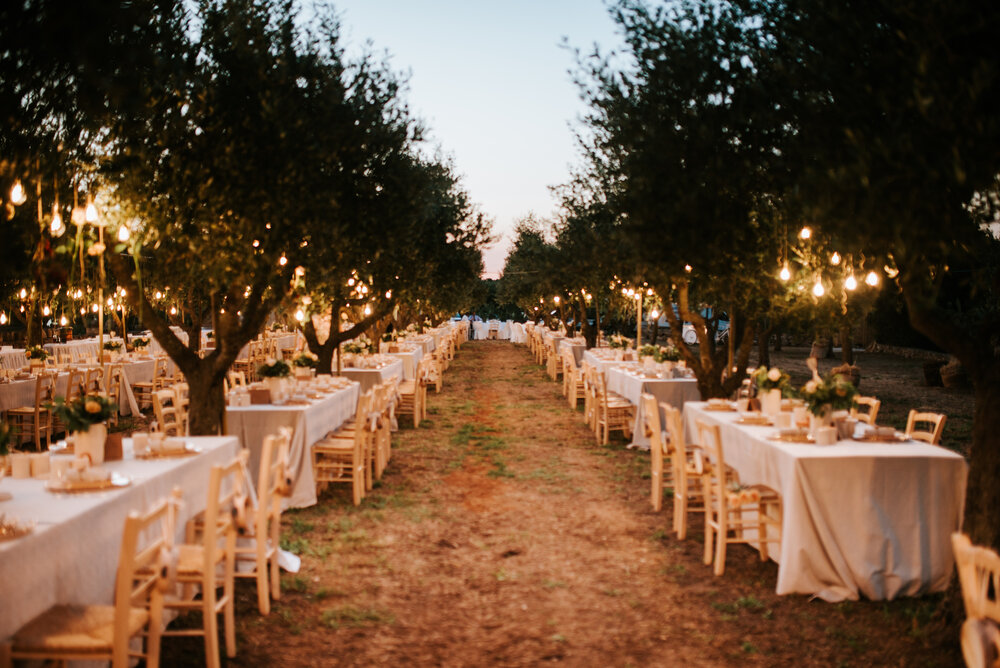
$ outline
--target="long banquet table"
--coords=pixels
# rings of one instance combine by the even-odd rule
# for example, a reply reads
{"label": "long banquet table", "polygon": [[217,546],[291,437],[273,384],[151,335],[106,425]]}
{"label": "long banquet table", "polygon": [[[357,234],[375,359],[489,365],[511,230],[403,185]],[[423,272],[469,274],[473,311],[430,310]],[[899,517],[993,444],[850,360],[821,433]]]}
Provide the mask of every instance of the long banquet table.
{"label": "long banquet table", "polygon": [[961,528],[968,466],[961,456],[943,448],[919,442],[887,443],[841,441],[830,447],[770,440],[775,427],[735,425],[739,413],[707,411],[704,403],[687,403],[684,409],[685,437],[692,443],[697,420],[720,426],[724,458],[739,472],[741,484],[765,484],[780,492],[784,503],[777,587],[777,594],[808,593],[828,601],[857,600],[859,596],[879,600],[947,589],[954,565],[949,534]]}
{"label": "long banquet table", "polygon": [[341,375],[361,384],[361,392],[365,392],[376,385],[387,381],[393,378],[403,379],[403,361],[397,358],[393,358],[391,362],[378,368],[368,368],[346,367],[341,370]]}
{"label": "long banquet table", "polygon": [[632,445],[648,449],[650,442],[642,426],[645,417],[642,403],[640,399],[643,393],[651,394],[656,397],[657,403],[664,402],[680,410],[688,402],[702,399],[694,378],[652,378],[641,376],[642,366],[637,362],[625,362],[609,366],[605,372],[607,389],[624,397],[637,407],[635,420],[632,432],[633,436]]}
{"label": "long banquet table", "polygon": [[402,361],[402,380],[413,380],[416,375],[416,369],[423,356],[422,346],[417,345],[410,346],[398,346],[401,348],[408,348],[399,350],[396,352],[384,352],[383,354],[396,358]]}
{"label": "long banquet table", "polygon": [[259,462],[266,435],[277,434],[280,427],[291,427],[294,431],[290,447],[289,459],[293,481],[292,493],[287,501],[289,507],[307,507],[315,504],[317,500],[312,465],[312,445],[324,437],[328,432],[337,428],[354,415],[359,397],[359,383],[353,382],[346,387],[335,391],[320,399],[304,404],[286,404],[282,405],[262,404],[240,407],[228,407],[226,413],[226,430],[228,434],[238,436],[250,453],[249,471],[254,472],[259,471]]}
{"label": "long banquet table", "polygon": [[61,494],[46,491],[42,479],[4,479],[0,484],[0,491],[12,493],[13,499],[0,503],[0,511],[10,519],[38,522],[32,534],[0,543],[0,639],[9,637],[28,621],[54,604],[111,604],[113,599],[114,582],[125,518],[132,510],[143,511],[169,495],[174,487],[181,487],[184,495],[178,527],[206,507],[210,467],[228,463],[239,452],[239,443],[234,437],[188,437],[187,441],[202,451],[194,456],[148,460],[131,459],[131,439],[125,439],[125,460],[104,463],[105,468],[131,477],[132,483],[124,488],[100,492]]}

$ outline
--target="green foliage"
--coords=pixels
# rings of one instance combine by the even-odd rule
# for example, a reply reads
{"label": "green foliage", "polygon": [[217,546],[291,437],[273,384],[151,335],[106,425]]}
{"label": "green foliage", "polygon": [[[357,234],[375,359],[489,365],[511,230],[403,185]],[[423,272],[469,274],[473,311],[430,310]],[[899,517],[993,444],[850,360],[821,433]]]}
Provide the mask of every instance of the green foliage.
{"label": "green foliage", "polygon": [[827,406],[835,410],[848,410],[855,406],[855,397],[858,393],[854,385],[838,374],[829,374],[818,381],[813,379],[807,382],[800,390],[800,397],[805,400],[810,412],[819,416]]}
{"label": "green foliage", "polygon": [[260,365],[257,370],[257,374],[261,377],[270,378],[283,378],[291,375],[291,366],[282,360],[274,360],[273,362]]}
{"label": "green foliage", "polygon": [[109,419],[118,409],[117,405],[105,396],[94,394],[88,394],[76,398],[68,402],[62,397],[56,397],[54,404],[48,406],[66,427],[71,432],[80,432],[87,431],[91,425],[101,423]]}
{"label": "green foliage", "polygon": [[31,346],[26,349],[26,356],[28,359],[45,361],[50,356],[41,346]]}
{"label": "green foliage", "polygon": [[775,389],[786,391],[789,385],[790,379],[788,374],[775,367],[768,368],[764,366],[761,366],[753,373],[752,378],[759,390],[766,392]]}
{"label": "green foliage", "polygon": [[315,355],[303,352],[292,360],[292,365],[301,368],[316,368],[318,360]]}

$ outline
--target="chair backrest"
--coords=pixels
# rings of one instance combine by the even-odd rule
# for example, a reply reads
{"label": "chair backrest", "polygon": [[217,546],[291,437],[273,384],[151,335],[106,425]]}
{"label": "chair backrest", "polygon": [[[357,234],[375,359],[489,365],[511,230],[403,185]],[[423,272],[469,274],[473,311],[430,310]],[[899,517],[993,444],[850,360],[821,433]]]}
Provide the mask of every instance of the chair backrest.
{"label": "chair backrest", "polygon": [[[908,418],[906,429],[906,436],[913,439],[923,441],[932,444],[939,444],[946,418],[945,414],[925,412],[919,412],[915,409],[910,411]],[[919,429],[917,425],[926,424],[931,428],[927,429]]]}
{"label": "chair backrest", "polygon": [[1000,556],[994,551],[984,547],[973,545],[967,535],[959,533],[952,533],[952,542],[961,589],[967,617],[971,619],[989,619],[1000,623]]}
{"label": "chair backrest", "polygon": [[[214,579],[217,564],[227,557],[232,557],[235,549],[236,538],[235,511],[241,506],[245,507],[247,497],[244,482],[244,472],[249,456],[249,451],[244,449],[226,465],[216,465],[211,468],[210,475],[203,537],[204,545],[204,573]],[[225,541],[225,547],[220,546],[221,541]]]}
{"label": "chair backrest", "polygon": [[85,372],[79,369],[70,369],[67,381],[65,399],[68,403],[77,397],[86,394],[86,383]]}
{"label": "chair backrest", "polygon": [[292,430],[287,427],[282,427],[277,435],[268,435],[264,440],[257,483],[258,501],[258,509],[255,519],[254,532],[258,539],[266,542],[270,522],[280,522],[283,503],[283,499],[291,493],[292,482],[289,459],[289,453]]}
{"label": "chair backrest", "polygon": [[247,384],[246,377],[243,371],[229,371],[227,375],[228,381],[230,388],[241,387],[245,387]]}
{"label": "chair backrest", "polygon": [[[180,488],[175,488],[170,497],[157,503],[146,513],[131,512],[125,521],[115,585],[115,603],[112,666],[125,668],[129,663],[129,628],[132,608],[150,606],[149,634],[158,638],[161,632],[159,625],[162,615],[162,600],[161,585],[172,569],[169,562],[175,557],[173,550],[181,493]],[[147,647],[159,649],[159,640],[147,642]]]}
{"label": "chair backrest", "polygon": [[177,436],[183,434],[182,421],[176,405],[176,395],[172,389],[165,389],[156,391],[152,394],[154,413],[156,419],[162,431],[166,434]]}
{"label": "chair backrest", "polygon": [[[851,409],[851,416],[860,421],[871,425],[875,425],[881,401],[874,397],[870,397],[860,396],[855,399],[857,406]],[[866,410],[859,410],[863,406]]]}
{"label": "chair backrest", "polygon": [[104,370],[100,367],[87,368],[85,379],[85,394],[102,394],[106,392],[105,383]]}
{"label": "chair backrest", "polygon": [[640,404],[642,408],[643,418],[643,427],[645,435],[650,439],[652,452],[658,452],[662,455],[669,455],[669,440],[663,430],[660,419],[659,406],[654,395],[643,393],[640,396]]}
{"label": "chair backrest", "polygon": [[725,491],[724,487],[726,481],[724,456],[721,441],[721,433],[718,425],[710,425],[697,419],[696,425],[701,447],[706,454],[709,461],[704,464],[706,472],[710,474],[711,483],[705,487],[706,497],[706,506],[711,502],[718,502],[725,498]]}

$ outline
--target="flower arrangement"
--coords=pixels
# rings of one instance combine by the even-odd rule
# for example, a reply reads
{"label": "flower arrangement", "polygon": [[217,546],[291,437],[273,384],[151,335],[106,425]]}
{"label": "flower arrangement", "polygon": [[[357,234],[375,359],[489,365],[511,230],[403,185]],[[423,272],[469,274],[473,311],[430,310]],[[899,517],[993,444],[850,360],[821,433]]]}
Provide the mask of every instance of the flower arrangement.
{"label": "flower arrangement", "polygon": [[149,338],[143,337],[139,337],[132,340],[132,344],[133,348],[144,348],[148,346],[150,342]]}
{"label": "flower arrangement", "polygon": [[318,364],[318,360],[317,356],[307,352],[303,352],[297,356],[292,361],[292,365],[301,368],[316,368]]}
{"label": "flower arrangement", "polygon": [[[639,350],[639,356],[643,357],[647,356],[656,358],[659,354],[659,348],[656,346],[647,344],[642,346]],[[656,361],[660,361],[658,358]]]}
{"label": "flower arrangement", "polygon": [[122,342],[113,341],[109,341],[104,343],[103,348],[108,351],[117,351],[121,350],[122,346]]}
{"label": "flower arrangement", "polygon": [[97,394],[88,394],[76,398],[68,402],[62,397],[56,398],[55,403],[48,406],[65,425],[70,432],[87,432],[92,425],[101,423],[109,419],[117,409],[117,405],[105,396]]}
{"label": "flower arrangement", "polygon": [[682,360],[682,355],[679,349],[675,346],[671,344],[666,346],[659,346],[659,354],[657,358],[658,363],[666,361],[676,362]]}
{"label": "flower arrangement", "polygon": [[258,367],[257,372],[260,377],[267,378],[283,378],[291,375],[291,369],[288,363],[281,360],[276,360],[268,358],[265,363]]}
{"label": "flower arrangement", "polygon": [[776,367],[769,368],[762,365],[752,374],[752,378],[760,391],[765,392],[776,389],[781,390],[784,395],[790,391],[789,375]]}
{"label": "flower arrangement", "polygon": [[345,344],[343,350],[345,353],[358,354],[369,354],[372,349],[372,342],[364,335],[361,336]]}
{"label": "flower arrangement", "polygon": [[40,346],[30,346],[26,351],[26,355],[28,359],[38,360],[43,361],[49,357],[49,353]]}
{"label": "flower arrangement", "polygon": [[820,416],[828,406],[834,410],[848,410],[854,406],[857,390],[854,385],[838,374],[829,374],[821,379],[814,378],[806,383],[800,391],[800,395],[806,402],[808,410],[815,415]]}
{"label": "flower arrangement", "polygon": [[619,334],[615,334],[610,337],[608,346],[613,349],[626,349],[631,347],[631,340]]}

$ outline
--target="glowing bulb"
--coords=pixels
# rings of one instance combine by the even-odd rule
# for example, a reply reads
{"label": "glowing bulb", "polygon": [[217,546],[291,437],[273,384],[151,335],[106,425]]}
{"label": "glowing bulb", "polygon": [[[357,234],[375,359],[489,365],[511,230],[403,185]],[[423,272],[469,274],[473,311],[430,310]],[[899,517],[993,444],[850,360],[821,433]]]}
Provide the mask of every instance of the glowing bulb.
{"label": "glowing bulb", "polygon": [[64,314],[60,319],[60,325],[65,327],[68,323],[68,319]]}
{"label": "glowing bulb", "polygon": [[847,290],[852,291],[856,289],[858,285],[857,281],[853,274],[850,274],[845,281],[845,287]]}
{"label": "glowing bulb", "polygon": [[158,291],[157,290],[154,294],[154,298],[158,300],[162,298],[163,295],[162,292]]}
{"label": "glowing bulb", "polygon": [[279,259],[278,263],[279,263],[280,266],[284,266],[286,265],[288,261],[286,256],[282,255]]}
{"label": "glowing bulb", "polygon": [[95,303],[92,307],[92,312],[97,313],[99,310],[99,306],[96,304]]}
{"label": "glowing bulb", "polygon": [[26,200],[26,193],[20,181],[18,179],[12,187],[10,193],[10,200],[15,205],[22,205]]}
{"label": "glowing bulb", "polygon": [[873,287],[877,286],[879,281],[879,277],[874,271],[870,271],[865,278],[865,282],[868,286]]}
{"label": "glowing bulb", "polygon": [[170,315],[176,315],[177,313],[177,308],[172,306],[170,309]]}
{"label": "glowing bulb", "polygon": [[355,284],[356,280],[352,277],[347,281],[347,285],[352,288]]}
{"label": "glowing bulb", "polygon": [[652,319],[658,319],[659,315],[659,311],[655,309],[651,311],[650,315]]}
{"label": "glowing bulb", "polygon": [[107,305],[110,307],[114,307],[112,306],[114,305],[113,298],[109,297],[107,301]]}
{"label": "glowing bulb", "polygon": [[782,281],[787,281],[791,278],[791,274],[788,266],[786,262],[780,271],[779,276]]}
{"label": "glowing bulb", "polygon": [[298,266],[295,270],[295,275],[300,277],[305,275],[305,268],[302,266]]}
{"label": "glowing bulb", "polygon": [[622,295],[624,296],[628,296],[628,291],[626,288],[622,288]]}
{"label": "glowing bulb", "polygon": [[653,295],[653,291],[652,289],[648,289],[646,294],[648,295],[646,296],[651,296]]}
{"label": "glowing bulb", "polygon": [[51,313],[50,307],[47,304],[43,306],[42,311],[42,315],[45,316],[49,316]]}
{"label": "glowing bulb", "polygon": [[558,295],[553,297],[553,300],[555,304],[559,304],[560,302],[560,298]]}
{"label": "glowing bulb", "polygon": [[0,325],[6,324],[7,322],[7,317],[5,312],[0,312]]}
{"label": "glowing bulb", "polygon": [[825,293],[825,289],[820,279],[817,280],[812,290],[813,295],[817,297],[822,297]]}
{"label": "glowing bulb", "polygon": [[294,315],[295,319],[299,322],[303,322],[305,319],[305,314],[304,312],[301,308],[296,311]]}
{"label": "glowing bulb", "polygon": [[799,235],[801,239],[810,239],[812,234],[812,230],[808,226],[804,226],[800,231]]}
{"label": "glowing bulb", "polygon": [[25,300],[27,296],[27,292],[25,288],[22,288],[19,293],[20,298]]}
{"label": "glowing bulb", "polygon": [[77,206],[72,209],[71,214],[71,220],[75,225],[80,226],[84,225],[86,221],[86,213],[84,207]]}
{"label": "glowing bulb", "polygon": [[85,315],[86,313],[86,309],[83,307],[80,308],[80,313],[81,315]]}
{"label": "glowing bulb", "polygon": [[830,259],[830,264],[835,266],[839,265],[841,261],[841,257],[838,252],[835,251],[832,255]]}
{"label": "glowing bulb", "polygon": [[391,299],[392,297],[392,292],[393,291],[390,290],[386,291],[385,296],[386,299]]}
{"label": "glowing bulb", "polygon": [[85,211],[85,218],[86,222],[91,223],[97,222],[98,218],[98,211],[96,206],[91,202],[87,204]]}
{"label": "glowing bulb", "polygon": [[65,231],[65,227],[62,219],[56,207],[53,207],[53,217],[50,226],[50,230],[53,236],[58,237],[62,235]]}
{"label": "glowing bulb", "polygon": [[117,237],[120,242],[125,242],[129,240],[130,236],[130,231],[127,225],[124,224],[119,227]]}
{"label": "glowing bulb", "polygon": [[689,273],[692,272],[692,267],[690,264],[686,264],[685,267],[685,272]]}
{"label": "glowing bulb", "polygon": [[364,315],[367,316],[371,315],[372,311],[371,307],[370,305],[366,305],[364,309]]}

